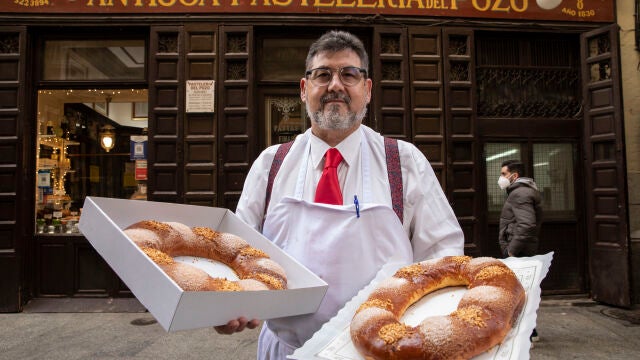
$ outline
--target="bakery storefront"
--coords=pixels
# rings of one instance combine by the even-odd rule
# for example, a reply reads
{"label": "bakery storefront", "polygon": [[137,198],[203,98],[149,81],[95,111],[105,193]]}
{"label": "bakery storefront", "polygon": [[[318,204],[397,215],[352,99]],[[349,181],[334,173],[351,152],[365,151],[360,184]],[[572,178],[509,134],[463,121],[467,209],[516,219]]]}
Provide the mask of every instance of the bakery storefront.
{"label": "bakery storefront", "polygon": [[0,5],[0,247],[0,312],[15,312],[32,298],[85,297],[127,297],[132,295],[76,228],[86,195],[234,208],[251,163],[266,146],[287,141],[307,127],[304,107],[299,100],[299,79],[303,76],[306,51],[313,40],[328,29],[341,28],[357,34],[369,49],[374,90],[366,124],[389,136],[415,143],[430,160],[465,232],[467,254],[497,256],[497,222],[504,196],[495,183],[503,159],[521,158],[543,192],[545,213],[540,251],[555,251],[553,267],[542,285],[546,294],[589,294],[595,299],[618,305],[630,304],[627,210],[622,124],[618,36],[613,2],[605,0],[348,0],[11,0]]}

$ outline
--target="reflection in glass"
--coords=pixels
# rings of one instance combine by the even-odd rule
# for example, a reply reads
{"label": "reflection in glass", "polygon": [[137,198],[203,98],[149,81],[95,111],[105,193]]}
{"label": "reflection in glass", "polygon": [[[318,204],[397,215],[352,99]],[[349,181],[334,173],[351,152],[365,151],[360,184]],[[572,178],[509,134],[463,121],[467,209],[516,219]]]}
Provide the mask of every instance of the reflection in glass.
{"label": "reflection in glass", "polygon": [[295,136],[305,131],[305,119],[306,117],[305,108],[299,96],[268,96],[265,98],[267,137],[266,141],[267,146],[272,144],[283,143],[293,140]]}
{"label": "reflection in glass", "polygon": [[588,44],[589,54],[590,57],[601,55],[606,53],[610,53],[611,49],[611,43],[608,34],[602,34],[588,40]]}
{"label": "reflection in glass", "polygon": [[314,39],[293,39],[288,37],[286,38],[269,38],[263,39],[262,44],[261,53],[259,57],[259,80],[264,81],[292,81],[299,82],[304,75],[305,71],[305,61],[309,47]]}
{"label": "reflection in glass", "polygon": [[487,199],[488,212],[500,212],[506,199],[506,191],[500,189],[497,184],[501,169],[501,165],[503,161],[514,159],[522,161],[521,156],[522,156],[521,145],[518,143],[487,143],[484,150],[486,158],[486,169]]}
{"label": "reflection in glass", "polygon": [[145,45],[144,40],[47,40],[44,45],[43,80],[145,80]]}
{"label": "reflection in glass", "polygon": [[574,161],[575,145],[568,143],[543,143],[539,144],[533,144],[533,156],[534,160],[533,169],[534,173],[533,175],[537,185],[540,190],[543,201],[543,208],[545,212],[573,212],[575,208],[574,169]]}
{"label": "reflection in glass", "polygon": [[611,66],[609,60],[602,61],[591,64],[590,68],[590,82],[594,82],[606,80],[611,79]]}

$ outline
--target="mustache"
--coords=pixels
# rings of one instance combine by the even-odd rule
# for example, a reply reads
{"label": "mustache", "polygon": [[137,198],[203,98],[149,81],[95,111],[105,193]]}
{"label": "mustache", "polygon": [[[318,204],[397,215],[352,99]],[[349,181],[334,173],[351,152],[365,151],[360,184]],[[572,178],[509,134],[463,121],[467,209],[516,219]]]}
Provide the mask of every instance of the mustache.
{"label": "mustache", "polygon": [[323,105],[330,101],[337,100],[341,100],[345,102],[348,106],[351,102],[351,98],[346,94],[342,93],[329,93],[327,94],[322,96],[320,100],[321,104]]}

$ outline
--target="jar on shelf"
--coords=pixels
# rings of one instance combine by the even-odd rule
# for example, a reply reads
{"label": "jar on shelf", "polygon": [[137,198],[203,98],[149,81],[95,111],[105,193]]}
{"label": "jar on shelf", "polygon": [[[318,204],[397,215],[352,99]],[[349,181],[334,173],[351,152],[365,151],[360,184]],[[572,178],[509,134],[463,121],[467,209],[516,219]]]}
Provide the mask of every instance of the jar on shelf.
{"label": "jar on shelf", "polygon": [[45,228],[46,224],[46,220],[43,218],[40,218],[36,219],[36,225],[37,233],[40,234],[44,233]]}
{"label": "jar on shelf", "polygon": [[54,228],[54,233],[62,233],[62,223],[60,219],[56,218],[52,220],[52,225]]}

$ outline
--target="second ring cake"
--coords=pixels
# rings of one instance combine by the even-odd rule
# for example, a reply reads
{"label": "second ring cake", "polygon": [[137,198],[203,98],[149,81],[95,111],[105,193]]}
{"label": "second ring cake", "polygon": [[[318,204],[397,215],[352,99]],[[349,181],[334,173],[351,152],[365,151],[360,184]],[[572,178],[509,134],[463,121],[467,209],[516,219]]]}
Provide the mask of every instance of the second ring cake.
{"label": "second ring cake", "polygon": [[[424,261],[400,268],[392,277],[382,282],[359,308],[352,319],[350,331],[353,344],[366,359],[469,359],[502,342],[517,320],[525,303],[525,291],[514,273],[501,261],[491,258],[472,258],[465,256],[450,256],[437,259]],[[461,299],[456,310],[449,315],[428,317],[415,327],[403,324],[400,320],[406,309],[425,295],[448,286],[467,286],[468,290]]]}

